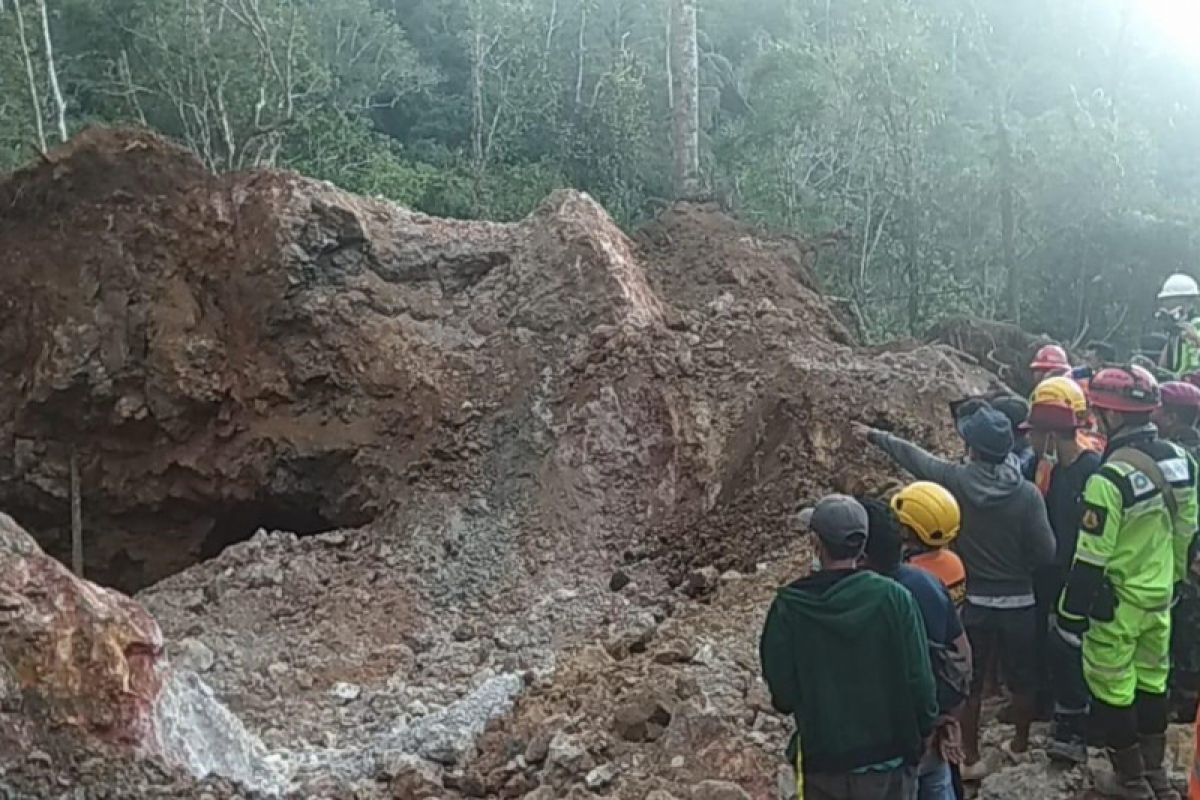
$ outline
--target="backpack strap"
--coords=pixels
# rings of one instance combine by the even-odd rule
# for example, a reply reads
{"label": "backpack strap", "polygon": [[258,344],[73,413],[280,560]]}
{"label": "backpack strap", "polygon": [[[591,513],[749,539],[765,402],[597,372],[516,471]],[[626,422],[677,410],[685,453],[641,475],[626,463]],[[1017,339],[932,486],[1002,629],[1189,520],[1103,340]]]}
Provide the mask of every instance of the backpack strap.
{"label": "backpack strap", "polygon": [[1131,447],[1122,447],[1111,454],[1109,461],[1121,461],[1126,463],[1145,474],[1162,495],[1165,504],[1170,514],[1173,528],[1179,512],[1178,502],[1172,486],[1167,480],[1155,459],[1141,450]]}

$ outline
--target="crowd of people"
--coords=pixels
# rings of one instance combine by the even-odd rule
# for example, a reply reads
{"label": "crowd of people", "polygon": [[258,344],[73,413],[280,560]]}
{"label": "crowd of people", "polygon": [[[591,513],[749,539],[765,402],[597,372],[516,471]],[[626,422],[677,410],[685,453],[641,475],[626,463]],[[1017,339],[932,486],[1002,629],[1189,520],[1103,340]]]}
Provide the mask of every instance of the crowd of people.
{"label": "crowd of people", "polygon": [[[1029,364],[1035,386],[1028,398],[1006,391],[952,403],[950,419],[965,446],[961,459],[943,459],[892,433],[856,424],[853,432],[916,478],[888,499],[831,494],[799,514],[799,526],[812,535],[815,555],[811,573],[780,589],[767,615],[760,646],[763,673],[775,707],[795,720],[787,755],[796,770],[798,795],[809,800],[951,800],[1029,748],[1032,722],[1043,717],[1053,722],[1044,748],[1053,760],[1085,765],[1090,744],[1105,748],[1112,770],[1095,775],[1096,789],[1106,796],[1139,800],[1180,800],[1165,766],[1167,723],[1195,720],[1200,682],[1200,564],[1196,558],[1200,436],[1200,286],[1188,276],[1174,275],[1163,285],[1157,316],[1169,329],[1125,364],[1073,368],[1063,347],[1047,344]],[[1014,733],[999,749],[981,749],[980,720],[988,696],[1008,697],[1002,716]],[[1187,797],[1200,800],[1200,750]]]}

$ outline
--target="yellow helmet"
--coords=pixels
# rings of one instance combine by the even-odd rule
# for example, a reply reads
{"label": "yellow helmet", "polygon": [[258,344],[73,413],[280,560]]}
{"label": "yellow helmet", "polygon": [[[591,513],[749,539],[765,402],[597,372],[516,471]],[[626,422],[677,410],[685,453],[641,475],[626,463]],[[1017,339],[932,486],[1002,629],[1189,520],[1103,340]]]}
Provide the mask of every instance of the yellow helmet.
{"label": "yellow helmet", "polygon": [[924,481],[919,481],[908,485],[891,498],[890,504],[899,521],[912,530],[923,543],[932,547],[945,547],[957,537],[961,522],[960,509],[953,495],[943,487],[935,483]]}
{"label": "yellow helmet", "polygon": [[1030,399],[1031,405],[1042,404],[1050,404],[1065,405],[1071,408],[1077,415],[1084,416],[1088,411],[1088,405],[1085,393],[1078,383],[1069,377],[1062,376],[1048,378],[1037,385]]}

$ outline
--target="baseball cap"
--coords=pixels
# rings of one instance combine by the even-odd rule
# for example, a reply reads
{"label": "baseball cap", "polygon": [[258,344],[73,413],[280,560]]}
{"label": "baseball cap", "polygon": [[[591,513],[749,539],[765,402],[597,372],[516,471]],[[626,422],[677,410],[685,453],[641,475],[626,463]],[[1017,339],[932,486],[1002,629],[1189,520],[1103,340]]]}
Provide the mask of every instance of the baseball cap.
{"label": "baseball cap", "polygon": [[869,527],[869,519],[866,509],[852,497],[840,494],[832,494],[823,498],[813,507],[802,510],[799,515],[800,522],[828,544],[838,546],[842,545],[862,547],[866,543]]}

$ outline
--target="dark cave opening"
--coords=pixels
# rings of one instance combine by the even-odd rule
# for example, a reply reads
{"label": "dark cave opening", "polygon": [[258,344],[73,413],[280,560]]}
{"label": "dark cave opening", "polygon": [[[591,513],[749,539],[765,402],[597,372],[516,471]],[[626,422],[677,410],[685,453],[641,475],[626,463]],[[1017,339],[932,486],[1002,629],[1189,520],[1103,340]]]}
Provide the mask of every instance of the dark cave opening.
{"label": "dark cave opening", "polygon": [[251,501],[243,501],[232,504],[216,516],[211,532],[201,541],[197,554],[197,562],[218,557],[228,546],[249,540],[259,530],[292,532],[300,536],[314,535],[343,527],[353,527],[367,523],[369,519],[348,520],[344,519],[333,520],[323,514],[315,498],[262,497]]}

